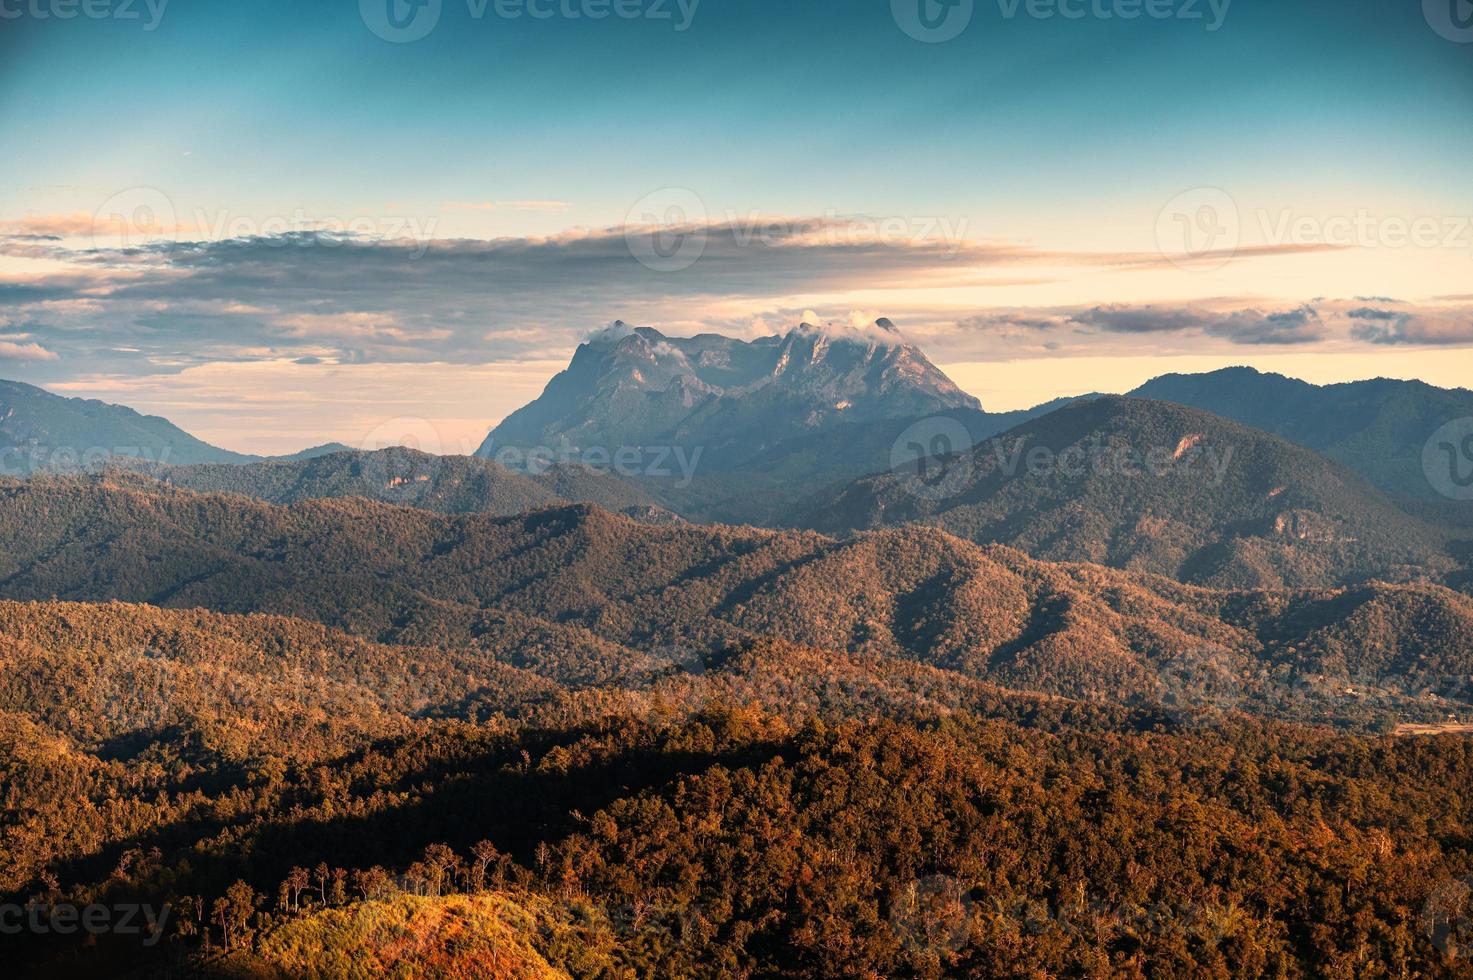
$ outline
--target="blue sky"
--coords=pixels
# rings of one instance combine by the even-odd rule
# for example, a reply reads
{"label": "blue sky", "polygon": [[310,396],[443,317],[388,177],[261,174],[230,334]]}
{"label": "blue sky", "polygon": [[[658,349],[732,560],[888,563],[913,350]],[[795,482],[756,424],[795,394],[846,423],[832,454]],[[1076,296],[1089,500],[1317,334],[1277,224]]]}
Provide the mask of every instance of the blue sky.
{"label": "blue sky", "polygon": [[782,213],[917,211],[992,216],[1005,232],[1059,222],[1063,208],[1107,214],[1196,185],[1229,185],[1277,199],[1332,190],[1390,203],[1421,198],[1467,206],[1473,199],[1465,168],[1473,142],[1466,101],[1473,84],[1473,48],[1440,39],[1411,2],[1234,2],[1214,32],[1207,0],[1194,4],[1204,20],[1126,20],[1005,18],[995,1],[978,4],[967,31],[944,45],[919,43],[898,30],[887,2],[700,2],[684,32],[672,0],[669,20],[604,20],[471,18],[466,0],[446,0],[438,27],[418,43],[387,44],[365,28],[355,2],[230,4],[171,0],[151,33],[143,0],[135,0],[141,20],[19,20],[6,27],[1,153],[14,167],[3,202],[10,213],[37,203],[31,184],[102,188],[158,183],[179,196],[248,211],[300,207],[330,213],[394,203],[421,209],[481,198],[571,200],[577,222],[614,222],[647,191],[670,183],[695,188],[714,207]]}
{"label": "blue sky", "polygon": [[[621,0],[641,16],[590,18],[600,0],[533,0],[584,15],[498,17],[494,0],[476,18],[467,0],[445,0],[427,37],[394,44],[373,33],[357,0],[311,3],[90,0],[99,16],[58,17],[70,0],[0,0],[0,230],[13,241],[0,255],[0,374],[160,407],[230,443],[232,430],[301,412],[288,398],[244,421],[168,399],[183,375],[262,390],[261,371],[276,371],[264,390],[298,390],[287,364],[334,397],[395,375],[420,388],[426,363],[539,379],[587,332],[616,317],[668,329],[781,330],[806,310],[840,321],[871,312],[890,315],[976,390],[988,388],[987,363],[1115,357],[1122,384],[1141,356],[1262,357],[1261,333],[1131,331],[1101,330],[1081,309],[1188,307],[1244,324],[1243,310],[1272,318],[1319,300],[1320,326],[1274,342],[1275,352],[1355,359],[1381,347],[1444,365],[1473,342],[1473,318],[1455,297],[1473,293],[1473,234],[1457,228],[1473,211],[1472,48],[1453,19],[1438,32],[1436,3],[1159,0],[1162,16],[1119,17],[1135,0],[1065,0],[1076,20],[1053,7],[979,0],[956,38],[933,44],[908,36],[889,0],[844,3]],[[709,248],[687,269],[653,270],[595,246],[640,215],[666,216],[674,199],[693,223],[788,221],[778,238],[804,248]],[[389,275],[371,247],[314,254],[309,279],[294,278],[291,247],[252,253],[238,242],[271,238],[301,219],[374,239],[412,239],[429,251],[457,239],[456,261],[423,261]],[[1204,187],[1234,211],[1225,253],[1160,262],[1179,200],[1198,221]],[[142,194],[171,212],[161,236],[176,248],[103,254],[96,217]],[[1398,301],[1405,329],[1372,337],[1347,316],[1360,294]],[[481,403],[433,407],[477,428],[513,408],[531,379]],[[1046,338],[1006,327],[1024,309],[1071,325]],[[1054,395],[1045,372],[999,405]],[[1441,229],[1419,245],[1400,244],[1397,222]],[[372,421],[358,413],[332,418],[337,439]]]}

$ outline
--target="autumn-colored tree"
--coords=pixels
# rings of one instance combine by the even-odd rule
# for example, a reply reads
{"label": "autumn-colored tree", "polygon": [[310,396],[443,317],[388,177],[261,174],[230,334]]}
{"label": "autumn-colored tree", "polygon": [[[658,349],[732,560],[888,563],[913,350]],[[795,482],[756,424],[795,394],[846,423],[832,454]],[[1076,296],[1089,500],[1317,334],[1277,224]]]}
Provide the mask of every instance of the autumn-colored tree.
{"label": "autumn-colored tree", "polygon": [[462,864],[462,860],[448,845],[437,843],[426,846],[424,854],[424,866],[427,870],[432,895],[438,896],[453,887],[456,874]]}
{"label": "autumn-colored tree", "polygon": [[285,880],[290,899],[290,909],[295,911],[300,909],[300,895],[310,884],[310,874],[304,867],[293,867]]}
{"label": "autumn-colored tree", "polygon": [[244,880],[238,880],[227,889],[225,896],[216,899],[213,908],[212,921],[221,927],[223,945],[227,953],[249,944],[253,933],[251,920],[261,900],[259,895]]}
{"label": "autumn-colored tree", "polygon": [[376,900],[384,897],[390,892],[392,885],[391,878],[382,867],[376,865],[365,870],[355,870],[351,872],[351,879],[354,887],[364,901]]}
{"label": "autumn-colored tree", "polygon": [[483,839],[472,845],[471,851],[474,861],[475,872],[473,886],[477,891],[484,890],[487,880],[487,872],[489,867],[499,859],[500,853],[496,847],[488,840]]}
{"label": "autumn-colored tree", "polygon": [[326,862],[320,862],[313,871],[312,876],[318,890],[319,900],[322,905],[327,905],[327,887],[332,877],[331,869]]}

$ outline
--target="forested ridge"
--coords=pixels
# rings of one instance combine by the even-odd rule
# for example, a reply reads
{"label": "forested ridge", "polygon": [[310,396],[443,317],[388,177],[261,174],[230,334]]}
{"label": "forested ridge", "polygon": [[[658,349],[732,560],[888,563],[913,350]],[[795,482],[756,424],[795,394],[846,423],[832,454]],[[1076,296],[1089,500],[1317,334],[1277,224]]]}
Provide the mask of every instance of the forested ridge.
{"label": "forested ridge", "polygon": [[1442,717],[1465,702],[1473,665],[1473,601],[1430,582],[1366,583],[1337,589],[1212,590],[1094,565],[1038,562],[1008,547],[974,545],[937,530],[910,526],[836,540],[812,533],[687,525],[650,526],[581,504],[513,516],[447,515],[347,498],[279,507],[228,495],[202,495],[160,487],[66,479],[0,485],[0,598],[121,601],[234,613],[268,613],[316,621],[368,640],[412,647],[470,649],[563,684],[603,683],[649,663],[680,663],[769,638],[817,649],[916,661],[1010,687],[1086,699],[1130,702],[1157,693],[1164,668],[1208,682],[1218,673],[1230,677],[1234,703],[1271,713],[1288,697],[1295,713],[1368,716],[1388,702],[1398,718]]}

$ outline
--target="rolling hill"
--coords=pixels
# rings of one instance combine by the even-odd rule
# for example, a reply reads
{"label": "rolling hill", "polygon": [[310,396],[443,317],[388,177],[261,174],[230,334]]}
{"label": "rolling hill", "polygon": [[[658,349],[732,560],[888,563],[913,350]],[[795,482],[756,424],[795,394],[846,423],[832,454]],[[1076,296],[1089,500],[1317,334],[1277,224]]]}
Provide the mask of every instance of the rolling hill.
{"label": "rolling hill", "polygon": [[487,513],[506,515],[572,501],[590,502],[614,511],[653,509],[655,501],[624,480],[579,466],[558,465],[534,474],[517,474],[495,462],[472,457],[431,455],[401,446],[366,452],[336,451],[294,459],[233,464],[202,464],[190,466],[124,466],[173,486],[203,492],[237,494],[273,503],[294,503],[307,500],[356,496],[443,513]]}
{"label": "rolling hill", "polygon": [[496,661],[559,683],[582,687],[612,684],[664,665],[685,670],[766,640],[858,656],[919,663],[1006,687],[1112,703],[1135,703],[1160,691],[1163,667],[1211,650],[1229,668],[1248,705],[1271,705],[1283,673],[1358,677],[1394,690],[1473,670],[1468,639],[1469,599],[1433,584],[1364,584],[1349,590],[1215,591],[1095,565],[1043,563],[1002,545],[978,546],[933,528],[908,526],[838,540],[813,533],[639,523],[583,504],[515,516],[447,515],[353,499],[310,501],[283,508],[232,496],[70,479],[47,479],[0,485],[0,597],[17,600],[119,601],[232,613],[267,613],[315,621],[375,643],[478,650]]}
{"label": "rolling hill", "polygon": [[915,468],[880,473],[819,495],[798,511],[793,523],[831,533],[917,522],[933,525],[973,541],[1006,543],[1042,559],[1092,562],[1225,587],[1321,586],[1372,579],[1439,578],[1455,570],[1444,533],[1404,513],[1356,474],[1290,442],[1198,410],[1141,399],[1106,397],[1075,403],[1028,422],[969,451]]}

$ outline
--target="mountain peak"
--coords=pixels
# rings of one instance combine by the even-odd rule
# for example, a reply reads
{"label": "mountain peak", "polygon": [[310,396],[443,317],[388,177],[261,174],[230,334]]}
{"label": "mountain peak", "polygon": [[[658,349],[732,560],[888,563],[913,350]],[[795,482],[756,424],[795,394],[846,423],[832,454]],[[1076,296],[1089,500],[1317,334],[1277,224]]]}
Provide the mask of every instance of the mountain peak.
{"label": "mountain peak", "polygon": [[786,336],[820,336],[831,342],[847,342],[870,346],[880,346],[895,347],[906,346],[906,342],[897,327],[887,318],[881,318],[869,323],[854,322],[846,323],[826,323],[820,324],[805,320]]}
{"label": "mountain peak", "polygon": [[809,433],[829,423],[909,418],[957,409],[981,407],[903,338],[892,322],[820,324],[809,316],[787,333],[748,341],[711,334],[680,338],[617,321],[593,334],[579,347],[567,369],[552,379],[540,398],[509,416],[491,433],[479,452],[486,456],[503,447],[562,446],[613,448],[673,445],[757,449],[778,438]]}
{"label": "mountain peak", "polygon": [[591,333],[585,339],[584,344],[599,347],[616,346],[631,337],[639,337],[654,342],[665,339],[663,334],[651,327],[635,327],[622,320],[615,320],[609,325]]}

